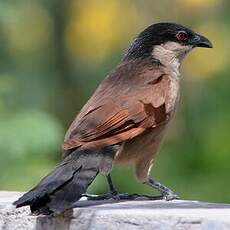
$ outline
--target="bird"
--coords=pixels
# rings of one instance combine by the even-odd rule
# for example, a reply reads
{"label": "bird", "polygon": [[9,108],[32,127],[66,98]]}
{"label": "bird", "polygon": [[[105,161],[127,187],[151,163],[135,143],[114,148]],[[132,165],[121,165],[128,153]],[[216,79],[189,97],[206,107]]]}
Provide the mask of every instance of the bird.
{"label": "bird", "polygon": [[120,197],[112,182],[111,172],[114,165],[132,165],[135,169],[136,178],[139,182],[150,186],[160,192],[163,198],[167,200],[177,199],[178,197],[173,191],[150,176],[152,166],[167,129],[176,112],[180,95],[180,66],[185,56],[196,47],[212,48],[212,43],[205,37],[182,25],[169,22],[161,22],[150,25],[137,35],[129,46],[120,62],[104,79],[77,115],[67,131],[63,142],[63,162],[44,178],[32,189],[13,203],[17,208],[29,205],[32,213],[48,215],[64,211],[73,207],[76,202],[86,193],[87,189],[99,173],[107,178],[109,190],[107,197]]}

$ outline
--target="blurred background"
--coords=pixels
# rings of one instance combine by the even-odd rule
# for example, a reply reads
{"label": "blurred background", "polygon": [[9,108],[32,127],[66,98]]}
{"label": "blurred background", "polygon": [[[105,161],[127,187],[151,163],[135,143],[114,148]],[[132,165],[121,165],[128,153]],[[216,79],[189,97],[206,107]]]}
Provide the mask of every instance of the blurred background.
{"label": "blurred background", "polygon": [[[218,202],[230,202],[230,184],[229,180],[230,168],[230,62],[230,45],[229,41],[230,31],[229,0],[163,0],[159,1],[149,0],[144,1],[140,0],[32,0],[8,1],[0,0],[0,155],[0,190],[15,190],[24,191],[31,188],[57,164],[61,161],[61,147],[65,132],[75,116],[100,82],[106,75],[120,60],[126,48],[136,34],[152,23],[163,21],[172,21],[186,25],[209,38],[214,43],[214,49],[197,49],[190,54],[183,63],[182,72],[182,95],[179,109],[176,117],[170,128],[157,160],[152,170],[153,176],[174,190],[184,199],[191,199]],[[116,187],[122,192],[155,194],[152,190],[136,181],[133,172],[133,168],[115,168],[112,174]],[[103,177],[99,176],[89,189],[90,193],[102,193],[106,191],[106,184]]]}

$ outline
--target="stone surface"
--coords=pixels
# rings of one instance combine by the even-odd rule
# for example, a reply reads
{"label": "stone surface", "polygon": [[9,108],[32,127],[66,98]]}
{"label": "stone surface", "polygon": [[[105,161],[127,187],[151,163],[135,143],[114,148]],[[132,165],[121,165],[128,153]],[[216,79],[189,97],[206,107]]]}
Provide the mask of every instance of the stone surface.
{"label": "stone surface", "polygon": [[87,201],[83,200],[76,203],[76,208],[56,217],[38,216],[31,216],[28,208],[15,209],[12,205],[12,201],[16,200],[22,193],[14,192],[0,192],[0,230],[33,230],[31,229],[42,230],[74,229],[81,230],[113,230],[117,229],[134,230],[139,229],[146,230],[151,229],[173,230],[194,229],[215,230],[230,229],[230,205],[209,203],[193,201],[144,201],[131,201],[115,202],[109,201],[105,202],[97,201]]}

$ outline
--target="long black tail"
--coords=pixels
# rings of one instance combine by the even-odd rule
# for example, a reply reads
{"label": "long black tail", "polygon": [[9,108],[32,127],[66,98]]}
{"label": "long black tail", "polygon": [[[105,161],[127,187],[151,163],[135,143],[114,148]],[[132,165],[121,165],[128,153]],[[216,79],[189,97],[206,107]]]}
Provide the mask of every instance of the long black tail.
{"label": "long black tail", "polygon": [[104,158],[107,158],[104,153],[90,150],[76,150],[66,157],[62,164],[56,167],[49,175],[42,179],[40,183],[34,188],[25,194],[20,198],[13,203],[17,208],[23,206],[30,205],[31,211],[32,213],[45,214],[49,214],[53,212],[62,211],[66,209],[71,208],[74,203],[81,198],[81,196],[92,182],[97,175],[99,171],[100,165],[103,165]]}

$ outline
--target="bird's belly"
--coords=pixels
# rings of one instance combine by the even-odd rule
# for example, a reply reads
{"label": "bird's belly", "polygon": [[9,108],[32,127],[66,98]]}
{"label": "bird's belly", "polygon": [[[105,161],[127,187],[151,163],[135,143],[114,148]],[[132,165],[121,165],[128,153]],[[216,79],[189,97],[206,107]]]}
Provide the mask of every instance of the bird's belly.
{"label": "bird's belly", "polygon": [[114,163],[117,164],[133,164],[137,163],[140,159],[145,158],[150,160],[151,161],[158,149],[160,142],[161,142],[164,131],[166,128],[167,124],[158,127],[149,129],[147,130],[142,134],[130,140],[125,141],[121,146],[117,153],[115,157]]}

